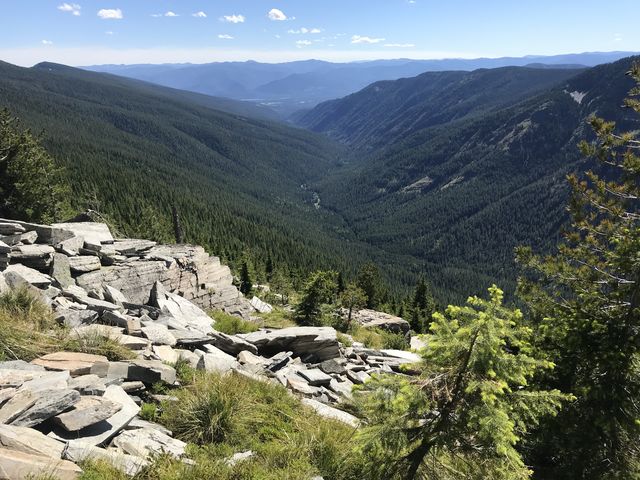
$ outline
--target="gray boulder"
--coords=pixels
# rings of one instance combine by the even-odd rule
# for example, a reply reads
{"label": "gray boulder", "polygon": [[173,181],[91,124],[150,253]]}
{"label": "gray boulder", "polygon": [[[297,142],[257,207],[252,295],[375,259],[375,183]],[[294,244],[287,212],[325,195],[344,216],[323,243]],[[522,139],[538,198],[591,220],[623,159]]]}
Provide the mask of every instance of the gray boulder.
{"label": "gray boulder", "polygon": [[297,356],[308,356],[318,361],[322,361],[340,356],[340,351],[335,329],[328,327],[291,327],[277,330],[263,330],[246,334],[240,334],[239,337],[256,346],[260,354],[264,356],[271,356],[279,352],[290,351]]}

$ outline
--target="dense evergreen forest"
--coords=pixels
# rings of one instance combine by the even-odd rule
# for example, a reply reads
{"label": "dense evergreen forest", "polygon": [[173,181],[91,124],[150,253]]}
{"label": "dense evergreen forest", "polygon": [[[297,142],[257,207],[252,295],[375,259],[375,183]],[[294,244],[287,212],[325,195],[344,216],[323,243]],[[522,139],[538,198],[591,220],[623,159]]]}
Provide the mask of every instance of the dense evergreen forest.
{"label": "dense evergreen forest", "polygon": [[[303,118],[309,127],[357,147],[352,162],[314,185],[327,209],[338,212],[357,233],[359,239],[393,254],[408,254],[422,262],[419,268],[432,282],[438,298],[454,302],[495,282],[513,293],[517,274],[512,249],[524,243],[545,251],[554,246],[567,219],[565,209],[568,192],[565,179],[568,173],[586,171],[593,164],[580,155],[577,146],[580,140],[591,138],[588,120],[593,113],[618,121],[623,128],[637,128],[638,123],[628,111],[618,108],[634,82],[625,74],[634,59],[626,59],[580,72],[556,72],[511,68],[471,72],[427,73],[413,79],[377,83],[356,94],[317,107]],[[535,92],[542,79],[544,85],[559,79],[558,85]],[[419,108],[406,107],[417,101]]]}
{"label": "dense evergreen forest", "polygon": [[[331,267],[352,271],[370,257],[367,246],[359,244],[338,217],[313,207],[313,194],[305,188],[305,183],[316,180],[338,165],[346,150],[316,134],[247,116],[251,114],[262,116],[239,102],[221,103],[216,99],[108,75],[93,73],[53,64],[41,64],[29,70],[0,63],[0,104],[6,107],[37,135],[61,168],[65,169],[71,193],[69,199],[75,212],[91,209],[98,211],[123,235],[168,240],[173,240],[172,207],[176,207],[188,242],[204,245],[211,251],[238,266],[241,259],[247,257],[262,269],[268,260],[295,277],[316,268]],[[244,115],[221,112],[230,105],[236,113],[241,108]]]}

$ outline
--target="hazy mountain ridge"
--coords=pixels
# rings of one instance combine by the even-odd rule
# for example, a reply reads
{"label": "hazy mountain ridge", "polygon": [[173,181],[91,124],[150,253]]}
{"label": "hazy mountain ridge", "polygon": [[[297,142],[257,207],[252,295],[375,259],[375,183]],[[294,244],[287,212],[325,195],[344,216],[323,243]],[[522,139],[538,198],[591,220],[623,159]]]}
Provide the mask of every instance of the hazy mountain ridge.
{"label": "hazy mountain ridge", "polygon": [[334,63],[317,60],[311,60],[271,64],[255,62],[225,62],[202,64],[128,65],[100,65],[84,67],[90,70],[110,73],[151,82],[175,88],[269,105],[276,109],[285,117],[298,110],[310,108],[323,101],[342,97],[355,92],[376,81],[411,77],[427,71],[475,70],[481,68],[495,68],[509,66],[522,66],[533,63],[539,63],[560,68],[573,68],[577,65],[592,66],[613,61],[631,55],[631,52],[594,52],[588,53],[563,55],[465,59],[419,60],[403,59],[342,63]]}

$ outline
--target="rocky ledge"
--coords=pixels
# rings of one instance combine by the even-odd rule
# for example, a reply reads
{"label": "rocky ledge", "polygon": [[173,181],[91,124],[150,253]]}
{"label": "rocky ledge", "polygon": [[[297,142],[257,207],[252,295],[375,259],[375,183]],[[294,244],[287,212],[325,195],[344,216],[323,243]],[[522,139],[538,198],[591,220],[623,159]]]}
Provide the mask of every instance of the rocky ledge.
{"label": "rocky ledge", "polygon": [[[185,245],[159,245],[146,240],[114,239],[105,223],[65,223],[48,226],[0,219],[0,292],[17,287],[27,288],[51,307],[58,322],[68,327],[71,336],[106,336],[136,352],[133,359],[113,362],[100,355],[61,351],[42,356],[28,363],[19,360],[0,362],[0,478],[25,478],[45,470],[60,479],[76,478],[81,471],[77,464],[89,458],[107,461],[129,475],[135,475],[156,453],[166,453],[182,459],[186,445],[160,425],[144,421],[138,416],[141,402],[161,402],[165,397],[149,392],[152,385],[180,386],[173,365],[181,359],[197,369],[281,384],[319,414],[357,427],[359,419],[339,409],[341,402],[351,397],[353,387],[379,372],[406,374],[404,366],[421,360],[415,353],[393,350],[371,350],[357,344],[348,348],[339,343],[335,329],[327,327],[300,327],[260,330],[244,335],[228,335],[215,330],[215,323],[203,309],[216,308],[248,319],[255,310],[266,309],[262,302],[249,303],[233,285],[230,270],[200,247]],[[404,331],[404,325],[392,318],[393,330]]]}

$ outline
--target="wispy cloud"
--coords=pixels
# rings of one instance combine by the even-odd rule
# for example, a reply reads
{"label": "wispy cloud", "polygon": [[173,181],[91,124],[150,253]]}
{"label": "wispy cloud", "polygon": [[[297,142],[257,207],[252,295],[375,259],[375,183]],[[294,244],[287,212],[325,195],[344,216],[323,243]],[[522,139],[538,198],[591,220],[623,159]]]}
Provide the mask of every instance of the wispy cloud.
{"label": "wispy cloud", "polygon": [[40,42],[44,45],[53,45],[53,41],[49,40],[43,40]]}
{"label": "wispy cloud", "polygon": [[172,11],[168,11],[164,13],[151,14],[151,16],[156,18],[165,17],[179,17],[180,15]]}
{"label": "wispy cloud", "polygon": [[324,30],[317,28],[307,28],[303,27],[299,29],[292,29],[288,30],[289,35],[290,34],[318,34],[322,32]]}
{"label": "wispy cloud", "polygon": [[217,36],[219,39],[223,39],[230,40],[234,39],[234,37],[230,35],[226,34],[220,34]]}
{"label": "wispy cloud", "polygon": [[614,36],[614,42],[619,42],[623,41],[623,38],[621,34],[620,33],[616,33]]}
{"label": "wispy cloud", "polygon": [[300,41],[296,41],[296,45],[298,48],[302,48],[302,47],[311,45],[312,43],[311,41],[307,40],[298,40]]}
{"label": "wispy cloud", "polygon": [[242,15],[238,14],[234,14],[232,15],[227,15],[220,17],[220,20],[224,22],[233,23],[235,24],[240,23],[244,23],[246,18]]}
{"label": "wispy cloud", "polygon": [[76,16],[80,16],[81,14],[80,9],[81,11],[81,6],[77,4],[73,3],[71,4],[67,3],[63,3],[57,7],[60,11],[72,13],[72,15]]}
{"label": "wispy cloud", "polygon": [[123,19],[123,13],[121,9],[102,9],[98,11],[97,16],[101,18],[101,19],[110,20],[116,20]]}
{"label": "wispy cloud", "polygon": [[283,11],[279,10],[280,9],[273,8],[268,12],[267,16],[270,20],[275,21],[284,21],[290,19],[290,18],[285,15]]}
{"label": "wispy cloud", "polygon": [[387,43],[389,44],[384,44],[384,47],[397,48],[411,48],[415,47],[415,44],[409,43]]}
{"label": "wispy cloud", "polygon": [[207,14],[206,13],[202,11],[198,11],[198,12],[192,14],[193,17],[202,18],[207,18]]}
{"label": "wispy cloud", "polygon": [[354,44],[376,44],[384,41],[386,39],[384,38],[375,38],[367,36],[353,35],[351,38],[351,43]]}

